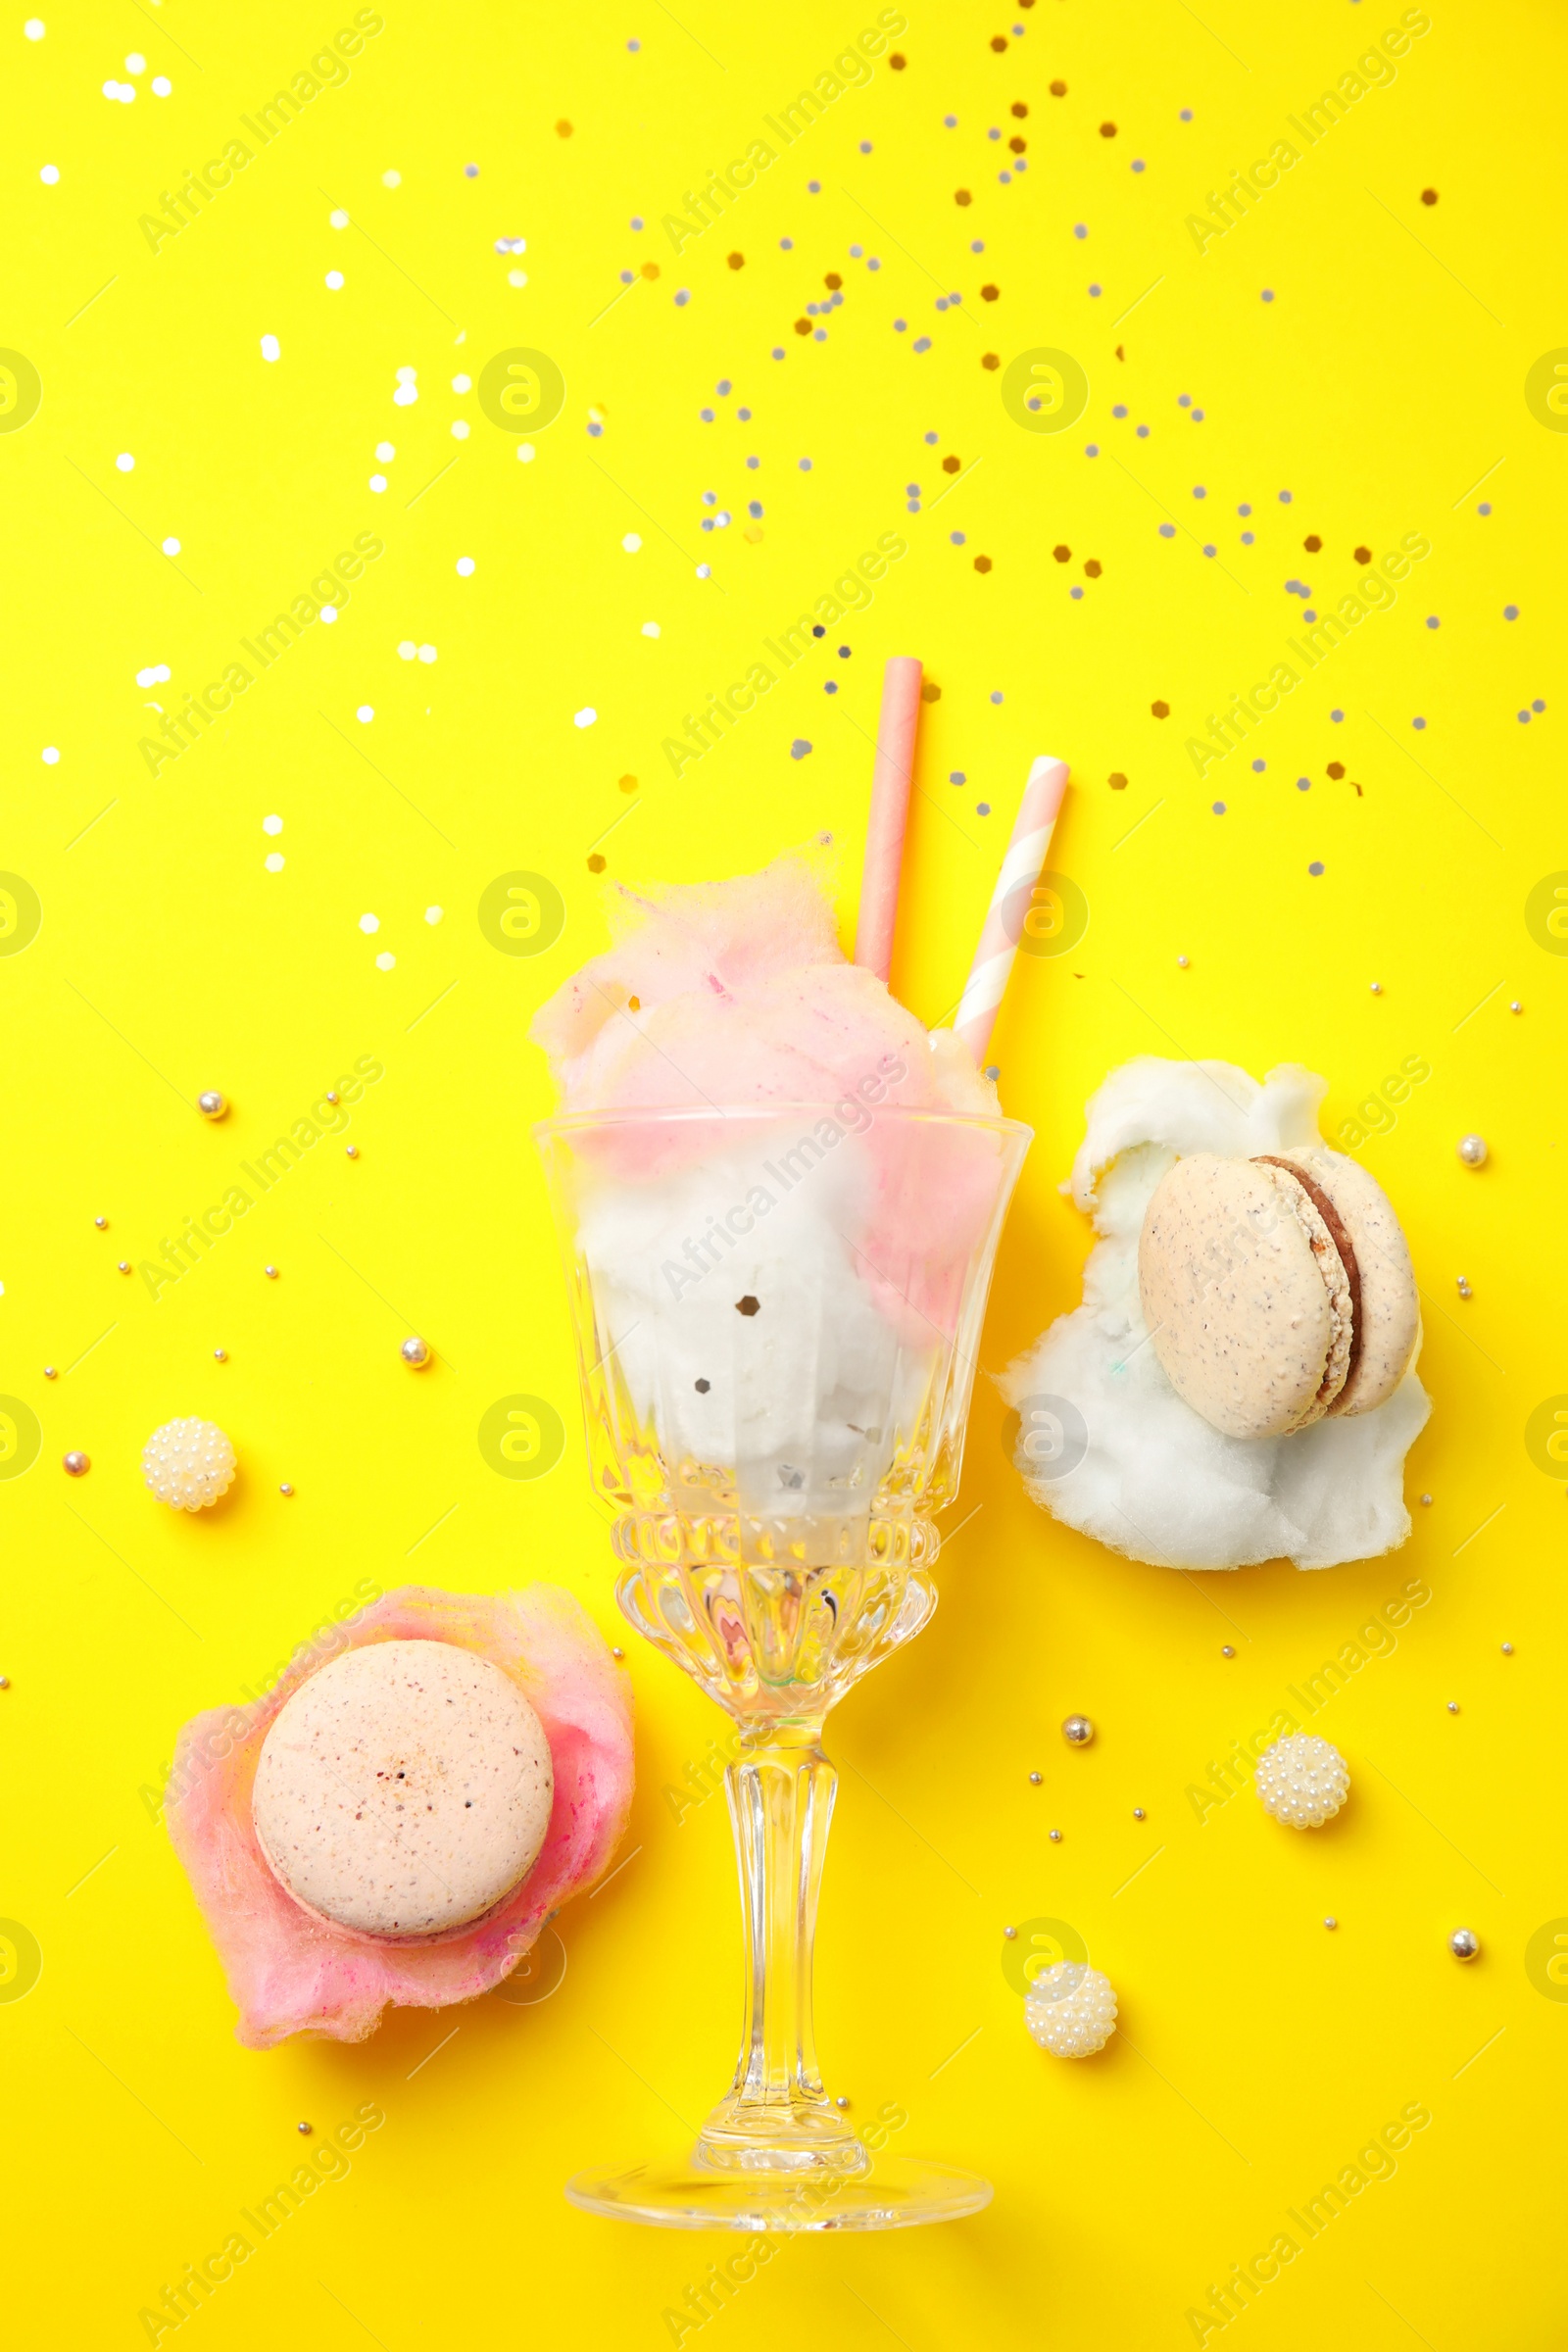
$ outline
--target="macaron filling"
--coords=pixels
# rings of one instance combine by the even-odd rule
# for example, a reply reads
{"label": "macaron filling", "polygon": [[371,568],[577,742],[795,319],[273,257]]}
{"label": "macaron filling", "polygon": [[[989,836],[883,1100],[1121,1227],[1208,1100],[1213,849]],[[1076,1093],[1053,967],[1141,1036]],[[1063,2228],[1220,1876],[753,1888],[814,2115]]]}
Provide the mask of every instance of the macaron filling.
{"label": "macaron filling", "polygon": [[1328,1293],[1331,1322],[1331,1339],[1321,1384],[1300,1427],[1335,1411],[1354,1373],[1360,1350],[1359,1275],[1354,1250],[1346,1226],[1323,1189],[1295,1161],[1260,1153],[1253,1162],[1269,1171],[1268,1178],[1304,1232]]}

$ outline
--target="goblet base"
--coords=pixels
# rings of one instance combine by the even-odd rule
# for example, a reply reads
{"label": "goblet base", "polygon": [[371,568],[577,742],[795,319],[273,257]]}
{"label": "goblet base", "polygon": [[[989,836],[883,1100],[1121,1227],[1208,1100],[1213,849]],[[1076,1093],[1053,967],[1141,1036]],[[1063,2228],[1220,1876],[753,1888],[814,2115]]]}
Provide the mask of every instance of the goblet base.
{"label": "goblet base", "polygon": [[686,2230],[728,2230],[750,2234],[847,2231],[902,2229],[959,2219],[983,2210],[991,2201],[994,2189],[985,2178],[938,2162],[883,2154],[858,2175],[806,2176],[788,2171],[774,2173],[710,2169],[689,2155],[622,2170],[588,2170],[574,2176],[564,2187],[567,2200],[583,2211],[650,2226]]}

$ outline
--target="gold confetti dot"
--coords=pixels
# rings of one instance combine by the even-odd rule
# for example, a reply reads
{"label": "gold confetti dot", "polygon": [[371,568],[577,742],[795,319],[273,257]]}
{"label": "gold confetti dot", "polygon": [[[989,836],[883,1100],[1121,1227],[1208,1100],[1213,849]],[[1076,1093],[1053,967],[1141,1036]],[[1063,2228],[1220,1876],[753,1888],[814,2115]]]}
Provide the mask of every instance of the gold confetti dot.
{"label": "gold confetti dot", "polygon": [[974,558],[974,568],[981,573],[988,573],[993,567],[991,559],[987,556],[982,555]]}

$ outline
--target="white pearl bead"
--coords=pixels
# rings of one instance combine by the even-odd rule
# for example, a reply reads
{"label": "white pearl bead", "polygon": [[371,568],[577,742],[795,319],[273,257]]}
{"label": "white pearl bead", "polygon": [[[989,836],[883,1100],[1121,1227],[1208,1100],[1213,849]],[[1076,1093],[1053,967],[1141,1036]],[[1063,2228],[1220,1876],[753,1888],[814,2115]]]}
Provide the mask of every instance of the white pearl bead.
{"label": "white pearl bead", "polygon": [[1117,2014],[1116,1994],[1107,1977],[1086,1963],[1062,1961],[1040,1972],[1031,1984],[1025,2000],[1025,2021],[1032,2036],[1040,2046],[1058,2056],[1075,2058],[1095,2054],[1102,2048],[1114,2033]]}
{"label": "white pearl bead", "polygon": [[1478,1168],[1485,1164],[1489,1155],[1489,1146],[1480,1134],[1470,1133],[1461,1138],[1456,1148],[1457,1155],[1467,1167]]}
{"label": "white pearl bead", "polygon": [[234,1447],[225,1434],[212,1423],[194,1417],[175,1419],[154,1432],[145,1445],[142,1457],[144,1480],[150,1491],[170,1507],[193,1513],[215,1504],[232,1486],[237,1466]]}
{"label": "white pearl bead", "polygon": [[1285,1825],[1299,1828],[1316,1828],[1334,1817],[1344,1805],[1349,1789],[1349,1775],[1344,1758],[1329,1741],[1310,1735],[1289,1735],[1276,1741],[1258,1757],[1255,1778],[1256,1793],[1265,1811]]}

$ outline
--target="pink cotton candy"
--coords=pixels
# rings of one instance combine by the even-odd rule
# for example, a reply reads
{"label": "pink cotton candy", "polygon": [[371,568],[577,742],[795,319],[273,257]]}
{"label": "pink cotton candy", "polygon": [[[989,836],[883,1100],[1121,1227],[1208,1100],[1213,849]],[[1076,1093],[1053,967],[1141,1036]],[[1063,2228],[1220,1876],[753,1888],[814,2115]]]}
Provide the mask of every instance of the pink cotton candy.
{"label": "pink cotton candy", "polygon": [[[558,1588],[538,1584],[495,1597],[406,1588],[385,1595],[341,1629],[342,1642],[319,1644],[297,1661],[263,1700],[200,1714],[179,1734],[167,1807],[170,1833],[208,1925],[240,2015],[236,2037],[249,2047],[269,2049],[298,2032],[354,2041],[371,2034],[386,2003],[432,2008],[476,1997],[504,1980],[561,1905],[600,1876],[623,1830],[634,1779],[628,1681],[578,1601]],[[527,1876],[498,1909],[477,1924],[429,1942],[396,1942],[340,1929],[306,1912],[287,1894],[263,1858],[252,1822],[251,1799],[258,1758],[270,1724],[300,1684],[344,1647],[406,1639],[450,1642],[485,1657],[514,1677],[545,1728],[554,1771],[554,1802],[544,1845]]]}
{"label": "pink cotton candy", "polygon": [[[968,1255],[995,1203],[999,1162],[995,1146],[969,1129],[888,1116],[889,1111],[926,1111],[995,1119],[996,1094],[950,1032],[929,1033],[874,974],[844,958],[819,859],[797,850],[758,873],[692,885],[618,887],[611,899],[612,948],[583,966],[536,1014],[530,1036],[549,1055],[567,1113],[710,1112],[780,1105],[784,1143],[817,1117],[847,1133],[862,1134],[875,1189],[847,1240],[858,1273],[896,1326],[954,1328]],[[661,1126],[612,1123],[575,1139],[578,1159],[616,1185],[659,1180],[751,1149],[762,1159],[780,1143],[755,1126],[705,1114]]]}
{"label": "pink cotton candy", "polygon": [[832,1105],[895,1061],[905,1073],[887,1084],[885,1100],[907,1106],[995,1114],[995,1097],[949,1036],[932,1037],[876,977],[845,959],[817,863],[803,853],[788,853],[761,872],[717,882],[616,891],[610,904],[614,944],[566,982],[536,1015],[530,1035],[549,1056],[567,1111],[791,1102]]}

